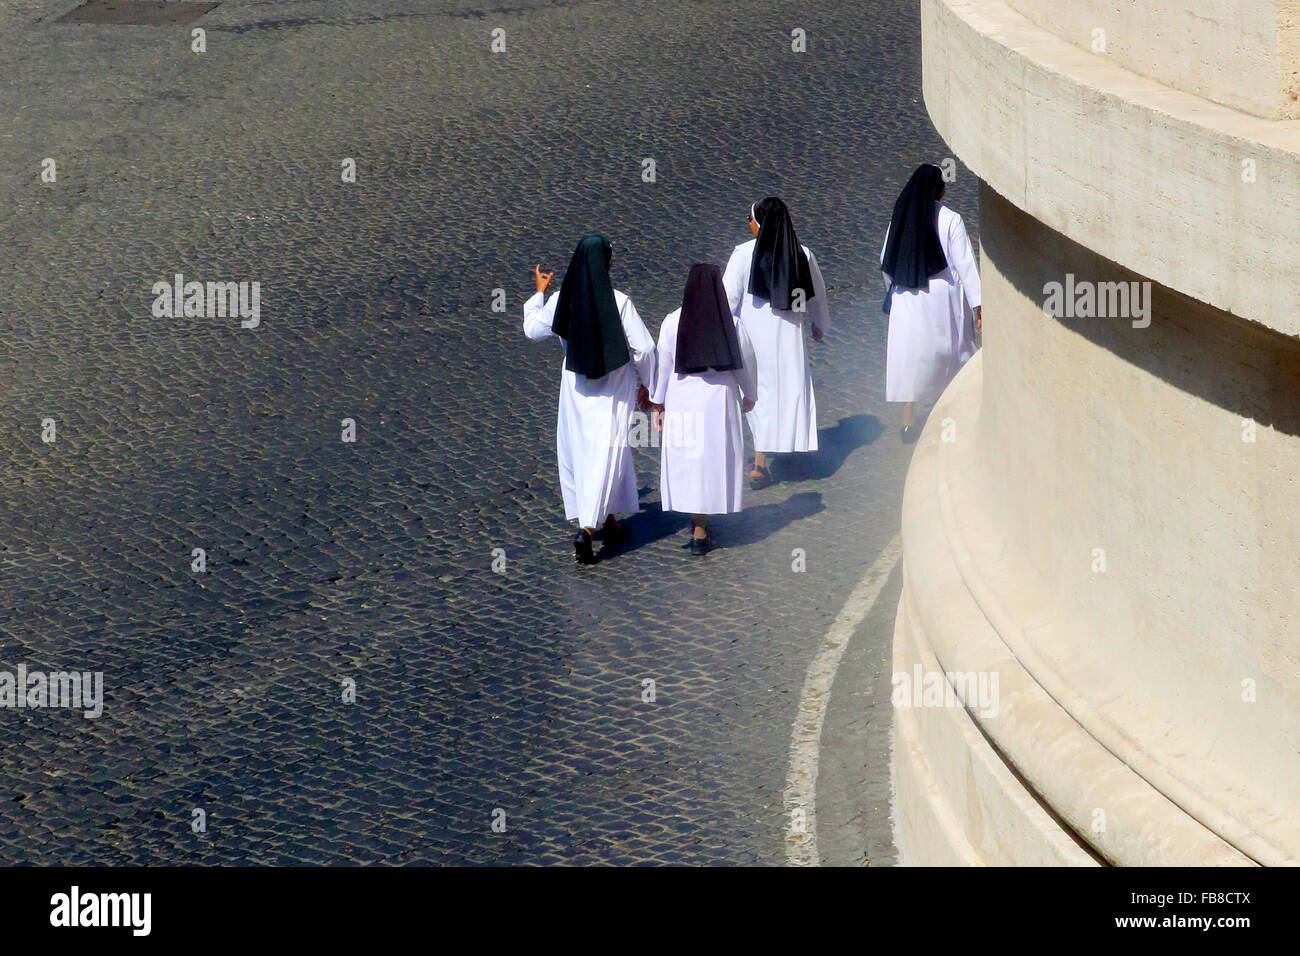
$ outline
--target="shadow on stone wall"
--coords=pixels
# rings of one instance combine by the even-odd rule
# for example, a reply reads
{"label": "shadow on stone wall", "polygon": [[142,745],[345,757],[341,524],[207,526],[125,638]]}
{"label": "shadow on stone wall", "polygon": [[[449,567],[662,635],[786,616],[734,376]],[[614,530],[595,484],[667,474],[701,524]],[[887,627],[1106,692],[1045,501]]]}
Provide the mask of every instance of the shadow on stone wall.
{"label": "shadow on stone wall", "polygon": [[[1300,435],[1300,340],[1238,317],[1152,282],[1148,299],[1150,326],[1134,327],[1130,318],[1044,317],[1044,321],[1055,321],[1127,362],[1181,390],[1228,411],[1291,436]],[[1074,277],[1076,283],[1144,282],[1143,277],[1053,231],[1047,254],[1037,245],[1032,254],[1017,248],[1029,235],[1041,240],[1045,230],[1025,228],[984,235],[983,242],[996,250],[1000,270],[1019,292],[1033,302],[1045,303],[1047,283],[1066,283],[1066,276],[1048,268],[1051,261],[1080,263]],[[1008,202],[1005,216],[1011,223],[1032,218]],[[1206,235],[1206,243],[1231,242],[1231,238]]]}

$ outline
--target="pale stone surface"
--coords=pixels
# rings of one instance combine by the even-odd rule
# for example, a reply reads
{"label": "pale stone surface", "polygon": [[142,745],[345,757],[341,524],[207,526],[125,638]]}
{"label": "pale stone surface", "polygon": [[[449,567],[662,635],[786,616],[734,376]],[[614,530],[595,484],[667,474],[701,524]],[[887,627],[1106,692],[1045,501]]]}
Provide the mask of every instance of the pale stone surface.
{"label": "pale stone surface", "polygon": [[[1061,848],[1071,832],[1082,836],[1107,861],[1132,865],[1225,865],[1250,862],[1161,794],[1102,744],[1042,683],[1035,653],[1052,611],[1037,605],[1048,589],[1014,552],[1020,543],[1003,536],[991,523],[1001,518],[1001,509],[986,511],[989,443],[980,417],[995,390],[984,386],[985,354],[981,351],[943,395],[917,447],[904,499],[906,592],[895,635],[895,671],[903,670],[929,646],[925,667],[946,672],[998,674],[998,715],[979,718],[980,728],[1019,776],[989,773],[990,782],[1003,788],[996,800],[989,785],[978,799],[971,799],[970,766],[994,753],[983,737],[968,738],[950,710],[900,709],[896,716],[895,770],[904,861],[922,863],[951,862],[953,826],[912,825],[953,813],[960,821],[961,844],[978,842],[977,860],[992,864],[1089,863],[1087,854],[1065,854]],[[1044,801],[1065,824],[1047,825],[1022,808],[1026,798]],[[1001,469],[994,472],[1009,508],[1028,497],[1004,493],[1024,486]],[[941,794],[942,809],[925,806],[927,793]],[[949,421],[957,440],[943,443],[939,435]],[[985,308],[1002,307],[1002,284]],[[933,781],[927,790],[915,784],[917,777]]]}
{"label": "pale stone surface", "polygon": [[[906,810],[897,821],[899,831],[896,838],[903,865],[1096,865],[1092,856],[1073,841],[1069,833],[1055,822],[1027,788],[1020,784],[965,710],[958,708],[908,706],[895,708],[895,742],[893,765],[897,803]],[[894,673],[908,675],[918,663],[925,673],[938,673],[942,667],[917,623],[909,614],[906,593],[899,606],[894,645]]]}
{"label": "pale stone surface", "polygon": [[[985,346],[941,398],[916,449],[904,499],[905,586],[895,638],[896,660],[932,658],[939,670],[998,673],[1002,698],[997,716],[922,710],[898,715],[895,758],[900,836],[906,862],[1080,862],[1060,841],[1083,840],[1100,859],[1116,864],[1294,864],[1300,860],[1300,588],[1293,573],[1300,537],[1295,476],[1300,472],[1300,321],[1295,256],[1300,188],[1296,123],[1264,121],[1165,87],[1076,49],[995,0],[923,0],[926,103],[941,135],[980,177]],[[1057,319],[1043,313],[1046,285],[1069,276],[1093,282],[1153,280],[1149,325],[1132,317]],[[1238,156],[1258,159],[1259,181],[1240,181]],[[1046,808],[1040,818],[1025,810],[1027,799]]]}
{"label": "pale stone surface", "polygon": [[1296,116],[1295,46],[1284,42],[1293,38],[1298,5],[1296,0],[1197,0],[1143,0],[1139,3],[1116,3],[1112,0],[1008,0],[1008,5],[1040,27],[1085,50],[1110,58],[1121,66],[1167,85],[1269,119]]}
{"label": "pale stone surface", "polygon": [[[924,98],[934,124],[963,162],[999,193],[1058,232],[1124,266],[1208,304],[1290,334],[1300,334],[1300,258],[1282,251],[1300,247],[1300,121],[1267,121],[1173,89],[1086,52],[1036,26],[998,0],[922,0]],[[1247,163],[1253,164],[1254,182],[1243,181]]]}
{"label": "pale stone surface", "polygon": [[[1103,279],[1138,279],[1047,229],[986,189],[982,195],[986,303],[986,394],[997,397],[984,408],[963,487],[980,522],[963,538],[974,547],[1002,546],[1004,554],[975,562],[984,571],[996,568],[1023,608],[1012,611],[1037,659],[1035,677],[1107,748],[1227,841],[1261,862],[1288,862],[1300,851],[1300,822],[1289,812],[1300,803],[1300,689],[1294,633],[1300,602],[1292,572],[1300,538],[1293,488],[1300,458],[1294,396],[1300,383],[1300,344],[1155,286],[1152,325],[1141,329],[1122,319],[1051,320],[1041,310],[1043,284],[1063,271]],[[1242,419],[1258,419],[1255,442],[1243,442]],[[1244,704],[1242,681],[1256,681],[1257,702]],[[1094,573],[1095,549],[1104,549],[1106,571]]]}

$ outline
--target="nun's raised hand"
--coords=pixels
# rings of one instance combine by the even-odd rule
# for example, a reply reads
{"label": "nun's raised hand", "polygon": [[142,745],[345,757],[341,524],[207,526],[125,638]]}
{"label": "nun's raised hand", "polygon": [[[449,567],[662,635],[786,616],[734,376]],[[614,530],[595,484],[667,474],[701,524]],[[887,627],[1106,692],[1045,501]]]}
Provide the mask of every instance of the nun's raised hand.
{"label": "nun's raised hand", "polygon": [[535,286],[537,292],[546,292],[551,282],[555,273],[543,273],[540,269],[540,265],[537,265],[534,272]]}

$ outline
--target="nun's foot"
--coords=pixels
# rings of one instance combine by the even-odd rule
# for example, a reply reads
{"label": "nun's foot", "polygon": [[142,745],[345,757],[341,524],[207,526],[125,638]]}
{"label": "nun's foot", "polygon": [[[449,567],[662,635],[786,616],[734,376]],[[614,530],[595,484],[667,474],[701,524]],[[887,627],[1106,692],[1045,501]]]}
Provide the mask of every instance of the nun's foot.
{"label": "nun's foot", "polygon": [[595,558],[591,533],[584,529],[579,529],[573,540],[575,552],[575,559],[579,564],[590,565],[595,563]]}
{"label": "nun's foot", "polygon": [[711,536],[707,532],[704,537],[693,536],[690,543],[690,556],[704,556],[711,548]]}
{"label": "nun's foot", "polygon": [[914,424],[900,428],[900,437],[903,444],[912,444],[916,442],[919,434],[919,428]]}
{"label": "nun's foot", "polygon": [[761,490],[770,486],[773,482],[770,471],[768,467],[755,465],[750,473],[750,486],[751,490]]}

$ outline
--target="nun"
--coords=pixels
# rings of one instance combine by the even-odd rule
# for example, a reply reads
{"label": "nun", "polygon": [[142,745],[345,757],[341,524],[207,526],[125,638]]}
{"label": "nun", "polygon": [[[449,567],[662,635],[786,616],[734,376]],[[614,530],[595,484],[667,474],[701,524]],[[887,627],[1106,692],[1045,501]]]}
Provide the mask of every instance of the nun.
{"label": "nun", "polygon": [[757,398],[756,359],[749,337],[733,316],[719,268],[711,263],[691,266],[681,306],[665,318],[659,333],[656,383],[651,398],[662,431],[660,488],[663,510],[692,514],[691,556],[702,556],[710,550],[709,515],[740,512],[744,479],[744,442],[742,413],[753,410]]}
{"label": "nun", "polygon": [[557,453],[560,483],[567,520],[578,522],[574,541],[575,559],[582,564],[594,564],[593,540],[603,520],[604,547],[614,547],[626,541],[628,531],[615,515],[639,510],[636,479],[628,434],[634,403],[647,404],[647,391],[655,372],[655,344],[628,296],[613,288],[608,272],[613,250],[608,240],[599,235],[585,235],[579,242],[557,294],[544,298],[554,275],[534,268],[536,294],[524,304],[524,331],[528,338],[538,342],[556,334],[564,343],[565,358],[560,387],[557,430]]}
{"label": "nun", "polygon": [[754,439],[755,457],[749,486],[757,490],[772,484],[768,455],[775,453],[814,451],[818,449],[815,397],[804,337],[804,320],[809,321],[813,341],[820,341],[829,328],[830,318],[824,284],[813,253],[798,242],[788,209],[782,199],[770,197],[750,208],[749,226],[755,238],[734,248],[723,278],[731,309],[752,341],[757,360],[758,395],[755,407],[746,417]]}
{"label": "nun", "polygon": [[881,266],[887,288],[883,309],[889,316],[886,379],[886,401],[903,403],[901,438],[907,445],[915,441],[919,430],[914,421],[914,403],[934,401],[976,350],[975,332],[982,328],[980,279],[962,217],[940,202],[945,190],[942,172],[937,165],[925,164],[916,169],[896,201],[881,257]]}

